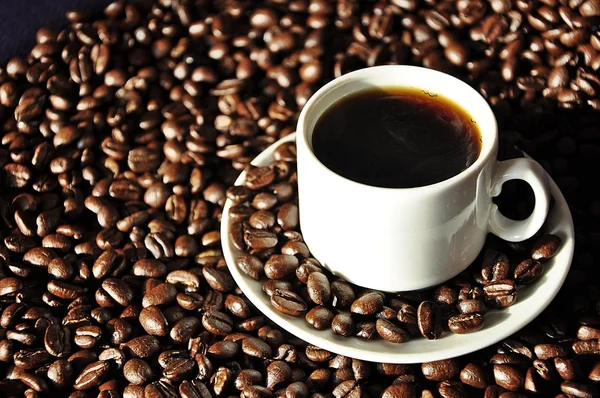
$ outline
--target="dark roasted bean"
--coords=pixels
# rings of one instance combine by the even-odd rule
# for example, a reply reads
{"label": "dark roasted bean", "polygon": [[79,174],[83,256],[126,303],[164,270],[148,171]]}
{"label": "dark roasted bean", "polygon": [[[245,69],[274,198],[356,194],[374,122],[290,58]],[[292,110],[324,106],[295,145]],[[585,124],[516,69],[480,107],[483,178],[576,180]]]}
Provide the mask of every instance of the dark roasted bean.
{"label": "dark roasted bean", "polygon": [[511,305],[515,302],[517,293],[515,283],[511,280],[505,279],[507,280],[500,280],[486,284],[483,289],[484,289],[484,293],[488,302],[495,306],[500,307],[507,307]]}
{"label": "dark roasted bean", "polygon": [[252,357],[262,358],[266,359],[272,356],[272,351],[269,345],[261,340],[256,338],[248,338],[242,340],[241,348],[244,353]]}
{"label": "dark roasted bean", "polygon": [[448,359],[439,361],[423,363],[420,369],[427,380],[440,381],[453,378],[459,375],[460,371],[459,362],[455,359]]}
{"label": "dark roasted bean", "polygon": [[295,293],[290,291],[282,290],[275,290],[275,292],[271,295],[270,299],[271,303],[277,310],[286,314],[295,316],[299,316],[303,314],[307,311],[307,306],[303,299]]}
{"label": "dark roasted bean", "polygon": [[419,306],[417,310],[417,325],[421,334],[426,338],[430,340],[437,339],[441,335],[442,329],[440,312],[437,304],[431,301],[424,301]]}
{"label": "dark roasted bean", "polygon": [[71,347],[71,333],[69,329],[58,324],[51,324],[46,330],[44,336],[44,344],[47,351],[52,355],[61,358],[70,355]]}
{"label": "dark roasted bean", "polygon": [[259,280],[264,273],[264,266],[262,262],[257,258],[249,254],[244,253],[239,256],[236,261],[237,265],[243,273],[256,280]]}
{"label": "dark roasted bean", "polygon": [[351,312],[362,315],[372,315],[378,312],[382,309],[384,300],[382,294],[378,292],[368,292],[355,300],[351,306]]}
{"label": "dark roasted bean", "polygon": [[409,334],[400,327],[388,320],[382,319],[377,319],[376,324],[376,329],[378,334],[385,340],[394,343],[401,343],[406,342],[409,338]]}
{"label": "dark roasted bean", "polygon": [[523,387],[525,378],[521,372],[515,368],[509,365],[494,365],[493,371],[495,380],[497,384],[501,387],[506,389],[510,391],[517,391]]}
{"label": "dark roasted bean", "polygon": [[515,280],[519,283],[526,284],[532,283],[540,277],[543,272],[543,265],[539,261],[527,259],[520,263],[516,266],[514,272],[514,276]]}
{"label": "dark roasted bean", "polygon": [[320,306],[315,306],[310,310],[306,313],[305,318],[308,323],[316,329],[320,330],[328,328],[332,325],[334,314],[328,307]]}
{"label": "dark roasted bean", "polygon": [[75,381],[74,386],[75,390],[84,390],[95,387],[99,386],[105,379],[108,375],[109,370],[109,366],[108,362],[102,361],[98,361],[92,363],[84,368]]}
{"label": "dark roasted bean", "polygon": [[561,244],[561,240],[558,236],[554,235],[544,235],[537,240],[534,244],[531,253],[531,257],[535,260],[544,260],[548,259],[552,257],[557,253],[559,249]]}
{"label": "dark roasted bean", "polygon": [[486,373],[482,367],[475,364],[471,363],[461,370],[460,375],[460,380],[465,384],[475,388],[481,389],[485,389],[489,383],[489,381]]}
{"label": "dark roasted bean", "polygon": [[536,355],[539,359],[543,360],[556,357],[562,357],[566,356],[566,352],[562,346],[555,344],[539,344],[534,347],[534,351]]}
{"label": "dark roasted bean", "polygon": [[309,274],[307,281],[307,288],[308,294],[311,300],[316,304],[323,305],[328,302],[331,296],[331,290],[329,281],[324,273],[318,272],[313,272]]}
{"label": "dark roasted bean", "polygon": [[268,279],[284,279],[294,274],[299,264],[298,260],[295,256],[287,255],[281,255],[273,254],[265,263],[264,268],[264,272]]}
{"label": "dark roasted bean", "polygon": [[483,316],[477,313],[471,313],[467,314],[463,314],[454,316],[448,319],[448,324],[449,328],[453,333],[460,334],[471,333],[476,331],[482,328],[484,320]]}

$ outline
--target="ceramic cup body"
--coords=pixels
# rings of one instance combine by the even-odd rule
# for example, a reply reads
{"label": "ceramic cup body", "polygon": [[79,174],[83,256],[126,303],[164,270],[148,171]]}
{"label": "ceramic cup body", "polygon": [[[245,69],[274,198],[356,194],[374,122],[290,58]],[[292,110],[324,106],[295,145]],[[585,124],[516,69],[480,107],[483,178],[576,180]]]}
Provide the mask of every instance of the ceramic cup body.
{"label": "ceramic cup body", "polygon": [[[519,241],[531,237],[542,225],[548,212],[549,194],[545,173],[537,163],[526,159],[517,159],[504,162],[497,162],[498,140],[496,120],[487,102],[473,89],[464,82],[440,72],[414,66],[381,66],[354,71],[330,82],[313,95],[301,112],[297,128],[297,155],[300,226],[304,239],[314,256],[333,273],[356,285],[387,291],[416,290],[444,282],[462,271],[473,262],[482,248],[488,231],[510,241]],[[312,134],[317,121],[324,111],[345,96],[364,90],[388,87],[412,87],[451,99],[465,110],[479,127],[482,139],[482,148],[477,161],[460,174],[436,184],[413,188],[383,188],[366,185],[344,178],[325,167],[314,154],[312,147]],[[513,221],[501,215],[491,199],[501,192],[502,183],[511,179],[526,180],[534,189],[536,204],[533,213],[525,221]]]}

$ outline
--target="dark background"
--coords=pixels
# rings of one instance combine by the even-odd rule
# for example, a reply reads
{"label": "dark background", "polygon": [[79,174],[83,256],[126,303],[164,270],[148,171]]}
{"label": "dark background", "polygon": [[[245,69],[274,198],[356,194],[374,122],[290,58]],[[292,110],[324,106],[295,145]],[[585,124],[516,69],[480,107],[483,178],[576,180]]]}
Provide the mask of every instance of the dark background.
{"label": "dark background", "polygon": [[112,0],[0,0],[0,63],[3,63],[12,56],[25,54],[35,42],[35,35],[38,28],[42,26],[49,26],[58,30],[67,23],[65,15],[67,11],[76,9],[90,11],[100,10]]}

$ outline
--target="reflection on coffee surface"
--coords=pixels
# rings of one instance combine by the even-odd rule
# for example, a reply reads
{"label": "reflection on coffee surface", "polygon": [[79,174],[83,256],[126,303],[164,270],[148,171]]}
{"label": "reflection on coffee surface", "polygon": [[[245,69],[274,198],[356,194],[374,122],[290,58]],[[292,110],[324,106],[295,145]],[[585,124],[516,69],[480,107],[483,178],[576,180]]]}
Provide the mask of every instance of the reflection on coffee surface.
{"label": "reflection on coffee surface", "polygon": [[465,111],[451,100],[414,88],[393,87],[367,90],[346,96],[325,111],[316,124],[312,138],[313,151],[318,159],[327,167],[336,173],[351,180],[374,186],[396,188],[406,188],[430,185],[453,177],[466,169],[477,160],[481,149],[481,136],[477,125]]}

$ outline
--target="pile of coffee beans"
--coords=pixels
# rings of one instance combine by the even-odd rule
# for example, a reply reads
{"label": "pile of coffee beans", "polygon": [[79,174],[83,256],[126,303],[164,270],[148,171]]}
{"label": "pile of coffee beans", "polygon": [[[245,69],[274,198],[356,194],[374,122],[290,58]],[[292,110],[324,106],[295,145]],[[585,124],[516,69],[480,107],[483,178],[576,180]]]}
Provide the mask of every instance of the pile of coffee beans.
{"label": "pile of coffee beans", "polygon": [[[69,12],[69,25],[57,32],[42,27],[28,56],[10,59],[0,72],[0,396],[110,397],[313,396],[459,397],[463,396],[516,397],[539,391],[540,396],[595,396],[600,378],[600,290],[597,260],[600,243],[600,198],[592,175],[600,158],[600,118],[595,74],[598,57],[598,1],[471,0],[467,1],[159,0],[111,4],[101,13]],[[536,158],[550,172],[569,202],[576,224],[576,255],[566,283],[557,298],[539,318],[507,340],[467,356],[431,363],[408,365],[375,364],[340,356],[298,340],[269,322],[247,300],[228,274],[220,247],[219,225],[228,187],[259,151],[294,130],[298,113],[312,93],[334,77],[357,68],[388,63],[409,63],[442,69],[469,81],[492,103],[503,137]],[[527,215],[527,202],[504,210],[515,218]]]}
{"label": "pile of coffee beans", "polygon": [[[275,309],[284,314],[304,317],[307,323],[319,330],[331,328],[333,333],[343,336],[356,336],[366,339],[380,338],[393,343],[404,343],[411,337],[420,335],[431,340],[437,339],[445,329],[457,334],[475,332],[483,327],[484,315],[488,308],[506,308],[515,303],[517,298],[517,286],[533,283],[543,274],[544,261],[553,257],[560,248],[561,240],[557,235],[547,234],[525,242],[509,243],[490,238],[482,251],[482,255],[465,271],[445,284],[429,290],[392,294],[360,288],[332,275],[310,253],[299,228],[295,143],[283,143],[275,149],[273,162],[265,166],[248,168],[243,185],[230,187],[225,194],[232,202],[228,215],[232,221],[229,237],[235,248],[243,253],[236,259],[236,266],[250,278],[262,281],[262,289]],[[505,196],[503,200],[515,203],[527,199],[518,191],[513,191],[510,198]]]}

